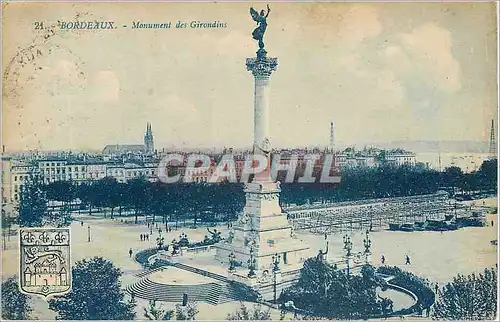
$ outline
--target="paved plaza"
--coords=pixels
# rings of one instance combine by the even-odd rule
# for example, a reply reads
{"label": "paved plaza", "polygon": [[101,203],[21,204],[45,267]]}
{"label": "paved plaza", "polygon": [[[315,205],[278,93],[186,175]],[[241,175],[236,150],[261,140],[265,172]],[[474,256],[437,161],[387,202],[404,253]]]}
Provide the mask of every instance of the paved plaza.
{"label": "paved plaza", "polygon": [[[497,259],[497,247],[489,242],[497,238],[497,215],[487,215],[488,227],[473,227],[440,233],[431,231],[413,232],[377,231],[369,234],[372,241],[373,265],[380,265],[380,256],[385,255],[387,265],[395,265],[439,284],[449,281],[458,273],[467,273],[480,271],[487,267],[494,267]],[[145,223],[134,225],[132,217],[127,224],[118,220],[103,219],[98,213],[90,217],[86,215],[75,215],[75,221],[71,224],[72,240],[72,262],[88,257],[101,256],[110,260],[124,272],[122,279],[123,287],[137,280],[133,275],[142,271],[141,266],[127,253],[131,247],[134,254],[143,249],[155,246],[155,240],[158,234],[154,229],[148,241],[140,241],[140,234],[149,232]],[[7,250],[3,252],[2,265],[2,279],[18,273],[18,243],[17,235],[11,237],[7,244]],[[238,301],[219,305],[216,309],[210,304],[198,303],[200,312],[196,319],[222,319],[239,307]],[[160,272],[150,276],[155,279],[186,284],[192,279],[192,283],[204,282],[206,278],[178,269],[169,270],[168,276],[162,277]],[[343,237],[344,233],[328,235],[329,246],[328,261],[339,261],[343,253]],[[186,232],[191,242],[202,240],[208,233],[205,227],[195,229],[181,229],[163,234],[167,242],[179,237],[180,232]],[[311,254],[325,247],[324,235],[315,235],[298,231],[298,237],[311,245]],[[55,315],[49,310],[45,301],[34,297],[35,303],[34,317],[41,319],[53,319]],[[364,232],[351,232],[354,253],[363,251]],[[395,294],[387,295],[395,301],[395,308],[407,305],[409,299]],[[148,305],[146,301],[138,299],[137,317],[142,318],[143,312],[142,306]],[[227,226],[219,226],[223,237],[227,236]],[[411,265],[405,265],[405,254],[411,257]],[[277,319],[279,315],[279,310],[273,310],[273,316]],[[88,228],[90,224],[91,242],[88,242]],[[164,303],[164,307],[173,307],[173,303]]]}

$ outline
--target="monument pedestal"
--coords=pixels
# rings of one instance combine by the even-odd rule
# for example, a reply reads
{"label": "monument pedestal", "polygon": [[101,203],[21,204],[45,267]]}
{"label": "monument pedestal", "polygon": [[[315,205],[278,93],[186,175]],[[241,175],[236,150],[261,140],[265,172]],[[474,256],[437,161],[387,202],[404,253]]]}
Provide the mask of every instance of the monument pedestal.
{"label": "monument pedestal", "polygon": [[[303,262],[309,257],[309,246],[295,236],[291,225],[279,205],[279,194],[281,190],[278,183],[268,182],[253,182],[248,184],[245,190],[246,196],[246,203],[243,214],[233,226],[234,236],[231,243],[223,242],[216,245],[216,260],[228,268],[231,254],[234,254],[233,260],[237,263],[235,273],[229,274],[235,280],[262,289],[274,285],[274,261],[278,257],[280,271],[277,275],[277,284],[284,285],[298,279]],[[256,278],[250,278],[248,274],[253,263]]]}

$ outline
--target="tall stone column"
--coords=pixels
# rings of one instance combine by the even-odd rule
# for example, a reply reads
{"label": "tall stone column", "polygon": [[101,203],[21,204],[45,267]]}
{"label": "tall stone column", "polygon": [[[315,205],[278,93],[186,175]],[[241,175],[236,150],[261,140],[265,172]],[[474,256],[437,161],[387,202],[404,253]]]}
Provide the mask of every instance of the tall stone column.
{"label": "tall stone column", "polygon": [[[232,274],[241,280],[245,280],[248,285],[264,290],[273,285],[273,278],[274,258],[279,254],[280,262],[279,267],[282,272],[287,272],[286,281],[281,279],[281,275],[277,274],[278,290],[282,289],[296,279],[303,260],[308,257],[309,247],[302,241],[296,238],[290,224],[287,219],[287,214],[283,213],[279,203],[280,183],[270,181],[270,160],[271,144],[269,134],[270,121],[269,112],[270,76],[277,67],[277,58],[268,58],[264,49],[260,48],[255,58],[247,58],[246,62],[247,70],[252,72],[254,79],[254,154],[259,154],[267,157],[267,168],[263,172],[256,174],[252,182],[247,184],[244,190],[246,201],[243,213],[234,224],[232,240],[216,244],[216,259],[229,267],[230,257],[242,265]],[[254,274],[249,274],[251,270]]]}
{"label": "tall stone column", "polygon": [[267,56],[265,51],[258,51],[257,57],[247,58],[246,62],[247,70],[252,72],[254,79],[254,137],[253,148],[255,154],[261,154],[267,156],[267,166],[266,170],[256,176],[256,179],[260,177],[261,181],[265,181],[269,176],[270,164],[269,153],[271,149],[271,141],[269,133],[269,97],[270,89],[269,84],[271,73],[277,69],[277,58],[271,58]]}

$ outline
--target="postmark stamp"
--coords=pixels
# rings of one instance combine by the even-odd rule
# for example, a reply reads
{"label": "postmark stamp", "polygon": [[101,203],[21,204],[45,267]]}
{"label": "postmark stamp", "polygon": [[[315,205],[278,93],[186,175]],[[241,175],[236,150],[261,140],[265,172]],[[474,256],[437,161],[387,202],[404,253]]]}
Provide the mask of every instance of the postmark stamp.
{"label": "postmark stamp", "polygon": [[65,36],[57,33],[59,27],[62,22],[57,22],[50,25],[46,24],[43,30],[38,30],[30,45],[19,49],[13,57],[9,61],[3,73],[3,96],[6,103],[16,108],[22,108],[24,98],[28,96],[23,90],[32,90],[31,86],[36,86],[37,77],[47,69],[50,69],[51,61],[70,61],[79,67],[80,73],[77,77],[84,77],[83,68],[84,64],[80,58],[70,49],[57,43],[57,38]]}

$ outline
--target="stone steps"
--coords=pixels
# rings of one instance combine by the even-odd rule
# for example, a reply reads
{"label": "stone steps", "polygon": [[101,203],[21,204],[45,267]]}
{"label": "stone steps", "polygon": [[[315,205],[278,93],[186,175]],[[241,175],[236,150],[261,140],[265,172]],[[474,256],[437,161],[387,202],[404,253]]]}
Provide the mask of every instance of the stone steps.
{"label": "stone steps", "polygon": [[137,297],[145,299],[177,303],[181,303],[183,298],[183,294],[186,293],[190,301],[201,302],[205,302],[214,305],[243,299],[241,295],[228,283],[218,283],[218,282],[194,285],[179,285],[163,284],[151,281],[148,277],[146,277],[126,288],[127,292]]}
{"label": "stone steps", "polygon": [[134,275],[134,276],[139,278],[144,277],[158,271],[165,269],[165,267],[161,267],[154,269],[150,270],[142,271]]}
{"label": "stone steps", "polygon": [[171,266],[198,274],[204,276],[223,282],[227,282],[228,281],[227,277],[207,271],[200,269],[187,265],[180,263],[170,263]]}
{"label": "stone steps", "polygon": [[150,300],[164,301],[167,302],[181,303],[185,292],[187,294],[190,301],[201,302],[206,302],[213,305],[217,305],[219,302],[221,291],[221,286],[215,283],[211,283],[196,285],[176,285],[162,284],[151,281],[150,279],[146,277],[135,283],[127,287],[127,291],[137,297]]}
{"label": "stone steps", "polygon": [[[245,301],[249,299],[246,291],[242,291],[240,287],[234,282],[229,281],[227,277],[184,264],[172,262],[164,259],[160,259],[154,264],[163,266],[155,269],[142,272],[135,275],[137,277],[143,277],[141,280],[131,285],[126,288],[127,292],[132,293],[139,298],[169,302],[182,302],[183,294],[186,293],[190,301],[202,301],[214,305],[220,304],[232,301]],[[174,267],[210,278],[215,282],[193,285],[179,285],[163,284],[152,281],[146,276],[157,271],[163,270],[170,266]]]}

